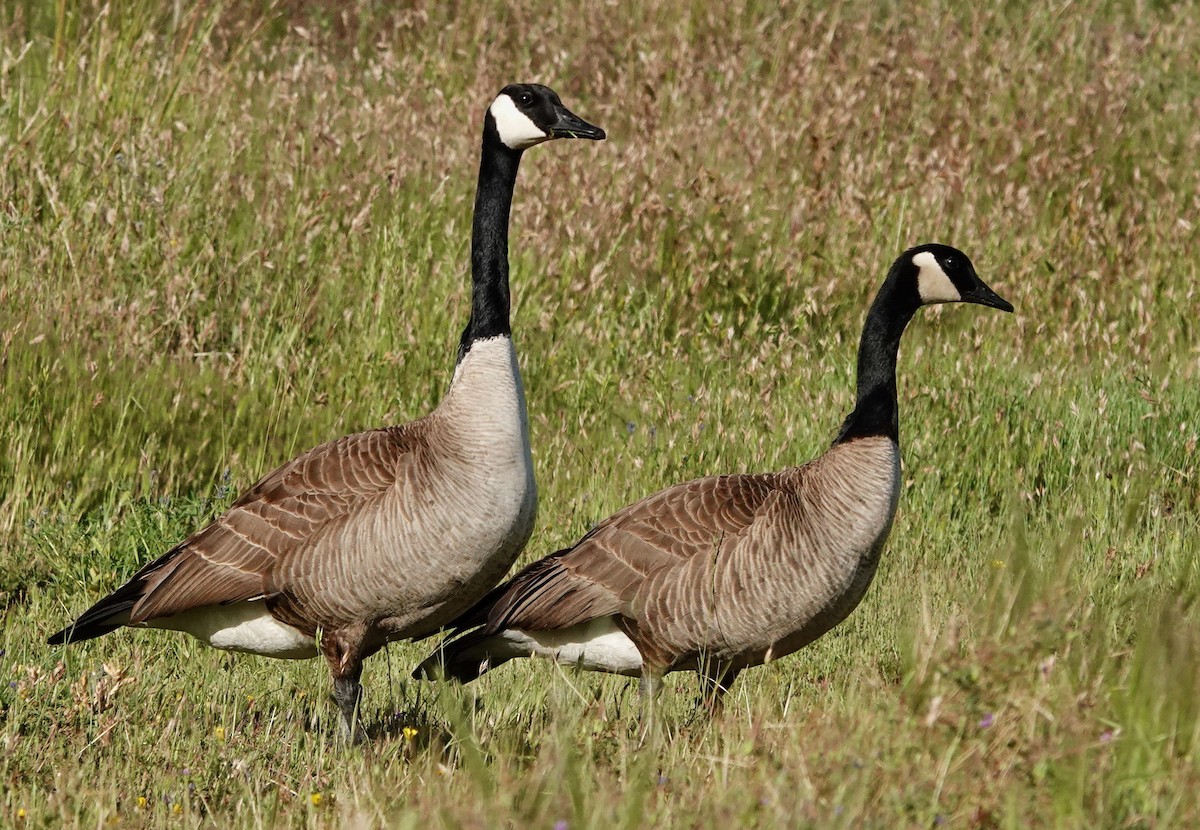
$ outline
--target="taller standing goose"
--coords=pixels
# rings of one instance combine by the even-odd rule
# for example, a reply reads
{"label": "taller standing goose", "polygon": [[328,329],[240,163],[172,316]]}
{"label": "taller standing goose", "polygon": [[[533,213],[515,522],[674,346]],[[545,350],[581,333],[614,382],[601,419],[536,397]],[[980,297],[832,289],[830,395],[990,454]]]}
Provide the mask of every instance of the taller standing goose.
{"label": "taller standing goose", "polygon": [[570,113],[551,89],[534,83],[506,86],[486,110],[471,242],[472,302],[448,393],[431,414],[408,424],[351,435],[314,448],[262,478],[216,520],[134,574],[131,579],[48,640],[55,645],[94,638],[126,625],[182,630],[217,648],[283,658],[309,658],[321,653],[328,661],[346,735],[353,734],[363,660],[389,641],[427,635],[444,626],[495,586],[530,538],[537,507],[524,393],[511,337],[507,247],[510,209],[522,151],[553,138],[604,139],[605,132]]}
{"label": "taller standing goose", "polygon": [[894,262],[868,313],[858,353],[856,404],[829,450],[808,464],[773,473],[706,477],[671,487],[623,509],[598,524],[575,544],[528,566],[452,624],[461,634],[445,643],[415,670],[418,677],[443,672],[466,683],[514,657],[541,656],[589,670],[641,677],[647,706],[661,675],[678,670],[698,670],[708,703],[714,708],[742,670],[788,655],[817,639],[848,616],[861,600],[873,577],[897,507],[901,479],[896,368],[900,336],[919,307],[933,303],[970,302],[1012,312],[1012,307],[981,281],[967,255],[949,246],[929,244],[909,249]]}

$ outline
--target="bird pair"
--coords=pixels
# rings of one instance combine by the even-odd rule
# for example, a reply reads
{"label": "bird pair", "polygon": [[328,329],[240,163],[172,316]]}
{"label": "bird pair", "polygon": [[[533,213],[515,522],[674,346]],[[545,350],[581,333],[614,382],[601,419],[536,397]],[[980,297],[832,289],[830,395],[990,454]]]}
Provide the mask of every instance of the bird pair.
{"label": "bird pair", "polygon": [[541,656],[586,669],[639,677],[648,705],[663,673],[697,670],[713,707],[743,669],[787,655],[820,637],[854,610],[872,579],[896,510],[901,476],[895,371],[900,336],[919,306],[965,301],[1013,310],[980,280],[967,256],[949,246],[923,245],[905,252],[891,267],[866,318],[858,358],[857,401],[829,451],[807,464],[776,473],[717,476],[676,484],[604,519],[574,545],[536,562],[496,588],[532,534],[537,506],[524,392],[511,337],[508,259],[509,213],[520,161],[526,148],[557,138],[604,139],[605,132],[575,116],[544,85],[505,86],[486,111],[471,239],[472,301],[449,390],[432,413],[411,423],[359,433],[318,446],[263,477],[216,520],[144,567],[49,640],[52,645],[87,640],[129,624],[185,631],[215,647],[281,658],[326,657],[346,736],[355,735],[363,661],[390,641],[425,637],[447,628],[455,633],[415,670],[417,676],[447,675],[466,682],[515,657]]}

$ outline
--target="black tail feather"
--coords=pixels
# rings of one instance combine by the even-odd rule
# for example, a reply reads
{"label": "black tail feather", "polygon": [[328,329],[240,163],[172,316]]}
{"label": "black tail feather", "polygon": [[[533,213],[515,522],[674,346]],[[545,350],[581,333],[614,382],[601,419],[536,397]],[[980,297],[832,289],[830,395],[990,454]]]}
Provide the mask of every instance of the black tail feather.
{"label": "black tail feather", "polygon": [[463,634],[449,636],[439,644],[438,648],[417,666],[412,672],[412,676],[417,679],[433,680],[443,677],[465,684],[477,679],[483,674],[505,662],[508,658],[497,661],[485,653],[477,655],[466,654],[474,647],[493,636],[484,629],[476,629]]}
{"label": "black tail feather", "polygon": [[124,625],[121,623],[104,625],[98,623],[85,628],[73,624],[48,637],[47,644],[54,646],[63,645],[93,639],[116,630]]}
{"label": "black tail feather", "polygon": [[51,645],[61,645],[95,638],[111,632],[129,623],[133,609],[143,597],[149,577],[181,553],[186,547],[186,542],[180,544],[141,568],[126,582],[114,591],[94,604],[73,623],[50,637],[47,642]]}
{"label": "black tail feather", "polygon": [[74,622],[51,636],[47,641],[49,645],[62,645],[92,639],[111,632],[127,624],[130,618],[130,614],[140,595],[130,596],[130,583],[99,601],[86,611]]}

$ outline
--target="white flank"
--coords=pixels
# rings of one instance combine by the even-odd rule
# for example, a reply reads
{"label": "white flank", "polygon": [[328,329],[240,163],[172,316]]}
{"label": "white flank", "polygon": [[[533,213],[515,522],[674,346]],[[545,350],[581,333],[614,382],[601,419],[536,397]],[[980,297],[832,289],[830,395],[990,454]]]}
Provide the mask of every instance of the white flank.
{"label": "white flank", "polygon": [[917,277],[917,283],[919,295],[923,303],[930,304],[962,301],[961,295],[938,263],[936,258],[930,251],[924,251],[914,256],[912,261],[919,269]]}
{"label": "white flank", "polygon": [[498,133],[502,142],[511,149],[522,150],[547,140],[551,137],[521,111],[507,94],[500,94],[491,105],[490,111],[496,123]]}
{"label": "white flank", "polygon": [[[562,665],[576,666],[585,670],[606,672],[631,676],[640,675],[642,667],[642,658],[636,647],[626,634],[619,630],[611,617],[603,617],[565,629],[541,631],[505,630],[494,639],[501,640],[512,651],[504,656],[538,656],[551,659]],[[492,649],[498,658],[506,650],[493,647]]]}
{"label": "white flank", "polygon": [[147,622],[147,627],[184,631],[215,648],[285,659],[302,659],[314,657],[317,653],[315,641],[295,628],[275,619],[261,600],[210,606]]}

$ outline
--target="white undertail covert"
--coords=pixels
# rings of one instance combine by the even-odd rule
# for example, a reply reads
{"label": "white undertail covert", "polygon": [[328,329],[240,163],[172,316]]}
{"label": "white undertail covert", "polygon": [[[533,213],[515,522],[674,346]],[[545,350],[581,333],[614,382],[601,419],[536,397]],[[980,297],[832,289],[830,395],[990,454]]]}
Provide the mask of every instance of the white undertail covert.
{"label": "white undertail covert", "polygon": [[[508,629],[483,642],[476,659],[502,662],[510,658],[534,656],[551,659],[561,665],[577,667],[584,670],[636,676],[641,673],[643,661],[640,652],[626,634],[619,629],[611,617],[603,617],[563,629],[532,631]],[[476,656],[474,651],[466,657]]]}
{"label": "white undertail covert", "polygon": [[215,605],[199,608],[169,617],[155,619],[146,623],[147,627],[184,631],[215,648],[285,659],[305,659],[317,656],[316,641],[297,629],[274,618],[262,600]]}

